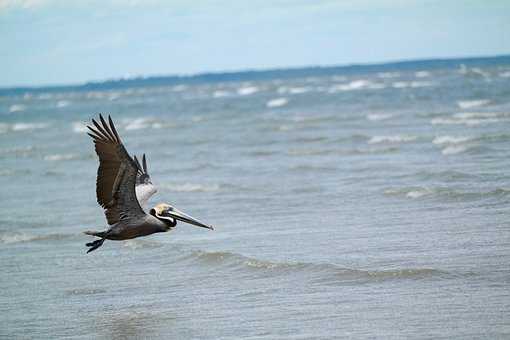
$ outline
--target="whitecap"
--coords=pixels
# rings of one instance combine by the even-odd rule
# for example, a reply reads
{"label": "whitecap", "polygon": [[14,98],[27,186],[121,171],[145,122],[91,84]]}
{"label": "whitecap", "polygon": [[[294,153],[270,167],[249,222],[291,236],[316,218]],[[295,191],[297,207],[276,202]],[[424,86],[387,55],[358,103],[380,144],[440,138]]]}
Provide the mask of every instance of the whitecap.
{"label": "whitecap", "polygon": [[391,118],[394,116],[391,114],[369,114],[365,117],[369,120],[372,121],[377,121],[386,120]]}
{"label": "whitecap", "polygon": [[12,113],[24,111],[26,108],[26,106],[22,104],[14,104],[9,107],[9,112]]}
{"label": "whitecap", "polygon": [[225,91],[221,90],[217,90],[213,92],[213,96],[214,98],[218,98],[227,97],[231,95],[230,92]]}
{"label": "whitecap", "polygon": [[449,146],[443,149],[441,152],[444,155],[449,155],[458,154],[466,151],[470,148],[469,146],[461,145],[451,145],[453,146]]}
{"label": "whitecap", "polygon": [[266,104],[267,107],[271,108],[284,106],[288,103],[288,99],[283,97],[281,98],[276,98],[268,101]]}
{"label": "whitecap", "polygon": [[306,87],[292,87],[288,89],[288,93],[293,94],[300,94],[305,93],[310,91],[310,88]]}
{"label": "whitecap", "polygon": [[333,93],[343,91],[349,91],[367,89],[382,89],[386,87],[386,85],[378,83],[374,83],[370,81],[364,79],[360,79],[358,80],[354,80],[346,84],[336,84],[330,87],[328,91],[328,92]]}
{"label": "whitecap", "polygon": [[216,184],[205,185],[189,183],[186,183],[182,184],[163,184],[159,186],[170,191],[179,192],[214,192],[219,190],[220,189],[220,185]]}
{"label": "whitecap", "polygon": [[380,78],[386,79],[387,78],[396,78],[400,76],[400,73],[396,72],[381,72],[376,75]]}
{"label": "whitecap", "polygon": [[49,125],[45,123],[14,123],[11,127],[12,131],[22,131],[29,130],[46,128]]}
{"label": "whitecap", "polygon": [[173,86],[172,89],[173,92],[179,92],[183,91],[187,89],[187,86],[185,85],[175,85],[177,86]]}
{"label": "whitecap", "polygon": [[73,132],[78,133],[85,133],[88,131],[87,127],[84,123],[80,122],[73,122],[72,124],[72,128]]}
{"label": "whitecap", "polygon": [[464,137],[444,136],[437,136],[432,142],[432,143],[437,145],[452,144],[458,144],[466,142],[471,140],[471,138],[469,137]]}
{"label": "whitecap", "polygon": [[484,124],[495,123],[501,121],[499,118],[494,118],[498,116],[497,115],[490,117],[489,113],[486,113],[484,117],[475,117],[476,113],[461,113],[453,116],[449,118],[435,118],[431,120],[431,125],[452,125],[459,124],[457,125],[475,126]]}
{"label": "whitecap", "polygon": [[485,99],[481,99],[479,100],[470,100],[458,101],[457,104],[461,109],[465,109],[482,106],[487,104],[490,103],[490,100]]}
{"label": "whitecap", "polygon": [[70,105],[70,102],[65,100],[61,100],[57,102],[56,105],[57,108],[62,108],[66,107]]}
{"label": "whitecap", "polygon": [[255,93],[259,91],[259,88],[254,86],[251,86],[247,87],[243,87],[238,89],[237,92],[238,94],[243,96],[248,95],[254,94]]}
{"label": "whitecap", "polygon": [[510,78],[510,71],[506,71],[501,73],[500,72],[499,77],[507,78]]}
{"label": "whitecap", "polygon": [[429,77],[430,75],[431,74],[427,71],[419,71],[415,72],[415,78],[420,78]]}
{"label": "whitecap", "polygon": [[410,142],[416,140],[417,138],[416,136],[402,135],[395,135],[393,136],[375,136],[371,138],[368,142],[368,144],[391,143],[397,143]]}
{"label": "whitecap", "polygon": [[60,161],[76,159],[77,157],[77,155],[73,154],[51,154],[53,155],[48,155],[44,156],[44,160],[47,161]]}
{"label": "whitecap", "polygon": [[393,88],[408,88],[408,87],[412,88],[427,87],[435,85],[433,84],[435,83],[424,81],[412,81],[410,82],[401,81],[397,82],[393,82],[392,85]]}
{"label": "whitecap", "polygon": [[413,199],[419,198],[427,195],[431,194],[431,191],[427,189],[422,189],[418,190],[415,190],[407,192],[406,197]]}
{"label": "whitecap", "polygon": [[125,127],[125,130],[136,130],[148,128],[152,126],[154,122],[153,119],[147,118],[136,118],[135,120],[129,121]]}

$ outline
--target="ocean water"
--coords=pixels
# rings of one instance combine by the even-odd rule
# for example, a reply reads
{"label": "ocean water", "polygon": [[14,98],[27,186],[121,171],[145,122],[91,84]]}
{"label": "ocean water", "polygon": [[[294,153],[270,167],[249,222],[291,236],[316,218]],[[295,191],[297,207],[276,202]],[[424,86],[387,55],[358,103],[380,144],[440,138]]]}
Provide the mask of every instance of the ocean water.
{"label": "ocean water", "polygon": [[[494,62],[480,60],[474,65],[460,61],[442,65],[416,62],[409,66],[373,66],[349,71],[320,69],[305,76],[286,76],[284,70],[260,79],[248,73],[243,79],[150,86],[112,86],[102,89],[41,89],[1,94],[0,101],[0,338],[79,339],[338,339],[425,339],[509,339],[510,327],[510,58]],[[160,190],[151,203],[168,202],[217,228],[214,232],[181,224],[172,232],[124,242],[110,242],[88,255],[84,244],[92,239],[81,231],[106,228],[103,212],[95,202],[96,157],[84,125],[100,112],[112,115],[129,153],[147,154],[151,176]]]}

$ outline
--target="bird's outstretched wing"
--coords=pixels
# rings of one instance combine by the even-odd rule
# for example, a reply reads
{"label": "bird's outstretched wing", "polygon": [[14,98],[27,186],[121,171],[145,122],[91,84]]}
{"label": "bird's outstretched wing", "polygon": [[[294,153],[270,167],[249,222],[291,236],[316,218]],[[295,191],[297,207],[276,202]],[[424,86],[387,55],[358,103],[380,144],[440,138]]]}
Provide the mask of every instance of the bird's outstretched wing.
{"label": "bird's outstretched wing", "polygon": [[113,123],[112,119],[108,116],[108,124],[100,114],[101,125],[95,119],[91,119],[95,127],[87,126],[91,132],[87,134],[92,137],[95,145],[95,149],[100,161],[97,178],[96,187],[97,201],[105,210],[105,214],[109,225],[112,225],[122,220],[127,220],[136,219],[144,216],[145,214],[136,197],[135,186],[139,169],[135,161],[130,157],[122,143]]}
{"label": "bird's outstretched wing", "polygon": [[138,169],[136,184],[136,195],[139,202],[143,209],[145,208],[149,199],[157,192],[157,188],[153,184],[151,180],[150,176],[147,170],[147,163],[146,158],[144,153],[142,159],[142,163],[139,162],[138,158],[134,155],[134,160],[137,165]]}

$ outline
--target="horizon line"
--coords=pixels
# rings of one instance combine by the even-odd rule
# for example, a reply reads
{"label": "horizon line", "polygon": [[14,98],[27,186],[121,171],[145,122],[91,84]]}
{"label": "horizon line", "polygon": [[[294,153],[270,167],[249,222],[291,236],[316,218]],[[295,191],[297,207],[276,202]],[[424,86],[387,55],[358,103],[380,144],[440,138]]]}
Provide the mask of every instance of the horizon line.
{"label": "horizon line", "polygon": [[205,71],[201,71],[194,73],[152,74],[140,75],[125,77],[97,79],[93,79],[82,82],[70,83],[59,83],[35,85],[22,85],[0,86],[0,91],[43,90],[41,89],[75,88],[85,87],[88,85],[97,85],[101,84],[125,82],[141,80],[142,81],[161,78],[190,79],[203,77],[207,76],[230,75],[253,73],[266,73],[278,71],[286,71],[310,69],[354,68],[355,67],[367,67],[404,64],[419,62],[434,62],[464,60],[510,58],[510,53],[509,54],[481,55],[436,57],[410,59],[392,59],[376,62],[336,64],[321,64],[293,66],[279,66],[264,68],[248,68],[232,70]]}

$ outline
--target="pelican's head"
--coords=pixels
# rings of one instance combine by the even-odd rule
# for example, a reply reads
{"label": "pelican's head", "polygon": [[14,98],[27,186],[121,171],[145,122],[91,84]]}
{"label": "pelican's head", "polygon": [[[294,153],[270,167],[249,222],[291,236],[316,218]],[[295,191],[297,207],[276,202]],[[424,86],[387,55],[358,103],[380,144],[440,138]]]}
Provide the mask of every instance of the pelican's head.
{"label": "pelican's head", "polygon": [[151,215],[165,222],[169,227],[169,229],[175,227],[177,220],[191,224],[201,227],[213,230],[212,226],[205,224],[194,218],[180,211],[174,207],[170,205],[165,203],[160,203],[150,210]]}

